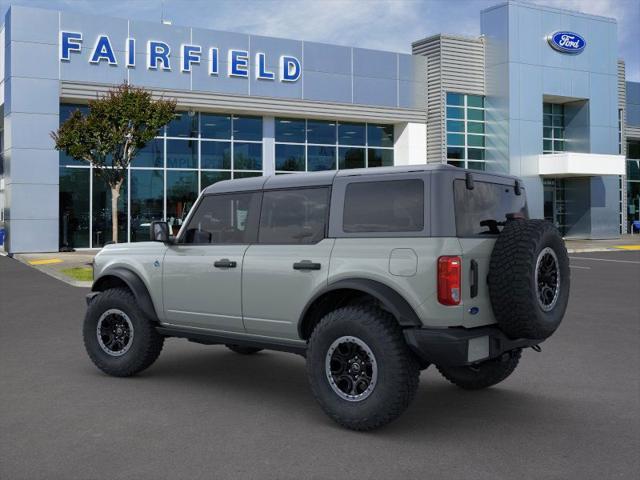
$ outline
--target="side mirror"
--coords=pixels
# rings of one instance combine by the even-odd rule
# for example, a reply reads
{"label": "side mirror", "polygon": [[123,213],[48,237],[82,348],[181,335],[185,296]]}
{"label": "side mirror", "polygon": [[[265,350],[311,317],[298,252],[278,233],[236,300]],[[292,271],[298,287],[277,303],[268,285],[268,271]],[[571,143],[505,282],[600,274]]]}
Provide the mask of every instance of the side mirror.
{"label": "side mirror", "polygon": [[167,222],[163,221],[152,221],[150,227],[150,240],[159,242],[168,243],[170,242],[169,226]]}

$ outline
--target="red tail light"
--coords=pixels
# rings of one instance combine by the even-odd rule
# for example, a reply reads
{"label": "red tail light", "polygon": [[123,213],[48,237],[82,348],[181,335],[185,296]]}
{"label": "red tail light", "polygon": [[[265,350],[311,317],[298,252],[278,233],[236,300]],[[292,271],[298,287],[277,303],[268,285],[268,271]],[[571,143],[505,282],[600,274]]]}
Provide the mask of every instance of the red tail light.
{"label": "red tail light", "polygon": [[444,305],[457,305],[460,303],[461,281],[461,258],[457,256],[441,256],[438,260],[438,301]]}

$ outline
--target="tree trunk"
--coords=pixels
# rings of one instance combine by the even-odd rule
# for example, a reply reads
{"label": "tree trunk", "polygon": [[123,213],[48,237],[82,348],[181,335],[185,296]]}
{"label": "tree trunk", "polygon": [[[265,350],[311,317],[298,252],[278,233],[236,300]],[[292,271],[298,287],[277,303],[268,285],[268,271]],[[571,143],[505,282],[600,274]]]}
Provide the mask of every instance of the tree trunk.
{"label": "tree trunk", "polygon": [[121,186],[123,182],[122,179],[115,184],[111,186],[111,204],[112,226],[112,240],[114,243],[118,243],[118,198],[119,200]]}

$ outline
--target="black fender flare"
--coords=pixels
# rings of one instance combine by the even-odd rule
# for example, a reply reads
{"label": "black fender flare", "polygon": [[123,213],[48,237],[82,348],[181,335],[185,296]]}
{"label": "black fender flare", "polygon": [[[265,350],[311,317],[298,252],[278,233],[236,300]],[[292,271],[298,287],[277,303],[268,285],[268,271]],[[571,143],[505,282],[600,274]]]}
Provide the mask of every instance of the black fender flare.
{"label": "black fender flare", "polygon": [[104,291],[109,284],[108,277],[114,277],[124,282],[133,294],[139,307],[150,320],[158,321],[158,317],[150,294],[145,284],[138,274],[129,269],[122,267],[117,267],[106,270],[99,278],[95,280],[91,288],[92,292],[99,292]]}
{"label": "black fender flare", "polygon": [[378,300],[396,319],[399,325],[403,327],[418,327],[423,325],[420,319],[406,299],[394,289],[376,280],[357,278],[346,279],[331,283],[315,294],[305,306],[298,320],[298,332],[301,338],[303,338],[303,322],[311,306],[321,297],[329,292],[343,289],[358,290],[370,295]]}

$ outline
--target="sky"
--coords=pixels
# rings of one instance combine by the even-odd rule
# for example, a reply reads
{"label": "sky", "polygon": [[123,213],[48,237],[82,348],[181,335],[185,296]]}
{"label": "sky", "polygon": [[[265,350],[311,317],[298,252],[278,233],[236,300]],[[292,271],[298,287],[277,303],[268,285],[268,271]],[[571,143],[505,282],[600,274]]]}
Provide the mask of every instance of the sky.
{"label": "sky", "polygon": [[[438,33],[478,36],[480,32],[480,11],[504,0],[109,0],[0,0],[0,12],[4,12],[10,4],[17,4],[85,13],[159,22],[163,16],[175,25],[198,27],[345,45],[410,53],[411,42]],[[615,18],[618,23],[618,56],[626,61],[627,80],[640,81],[640,0],[527,0],[531,3],[562,8]]]}

